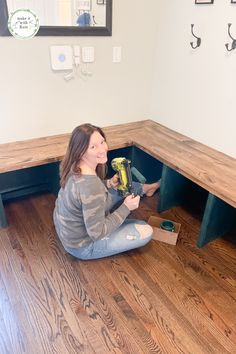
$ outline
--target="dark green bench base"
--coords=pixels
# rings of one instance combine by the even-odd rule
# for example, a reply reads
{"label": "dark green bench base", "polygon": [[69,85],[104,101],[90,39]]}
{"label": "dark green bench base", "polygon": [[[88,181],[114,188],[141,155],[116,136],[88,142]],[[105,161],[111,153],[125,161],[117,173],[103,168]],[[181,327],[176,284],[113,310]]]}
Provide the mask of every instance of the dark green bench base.
{"label": "dark green bench base", "polygon": [[4,203],[5,201],[21,197],[35,193],[40,192],[50,191],[57,195],[59,188],[59,164],[58,162],[49,164],[44,165],[0,174],[0,227],[7,227],[7,221],[4,210]]}
{"label": "dark green bench base", "polygon": [[226,203],[217,197],[197,185],[176,171],[164,165],[163,167],[161,188],[160,193],[160,201],[158,207],[158,212],[162,212],[176,206],[183,206],[187,203],[193,206],[195,204],[199,206],[200,201],[200,207],[198,211],[202,214],[202,221],[199,236],[197,242],[197,246],[200,247],[217,238],[224,235],[232,229],[235,223],[236,217],[236,209]]}
{"label": "dark green bench base", "polygon": [[[162,179],[158,209],[160,213],[173,207],[188,205],[190,209],[197,205],[202,216],[202,221],[199,235],[196,246],[201,247],[210,241],[222,236],[232,229],[236,215],[236,209],[210,193],[176,171],[163,164],[140,149],[133,146],[125,148],[109,151],[108,172],[108,176],[115,174],[110,165],[110,161],[115,157],[126,157],[132,161],[132,165],[138,169],[146,178],[148,183],[154,182],[161,178]],[[50,191],[57,195],[59,188],[59,162],[49,164],[0,174],[0,227],[7,227],[7,222],[4,210],[4,201],[30,194],[43,191]]]}
{"label": "dark green bench base", "polygon": [[2,199],[2,195],[0,193],[0,228],[3,228],[7,226],[7,222],[5,214],[4,207]]}
{"label": "dark green bench base", "polygon": [[197,246],[200,247],[217,238],[224,235],[231,230],[232,230],[235,224],[236,216],[236,209],[226,203],[220,199],[210,193],[209,193],[204,214],[202,222],[199,236],[197,242]]}

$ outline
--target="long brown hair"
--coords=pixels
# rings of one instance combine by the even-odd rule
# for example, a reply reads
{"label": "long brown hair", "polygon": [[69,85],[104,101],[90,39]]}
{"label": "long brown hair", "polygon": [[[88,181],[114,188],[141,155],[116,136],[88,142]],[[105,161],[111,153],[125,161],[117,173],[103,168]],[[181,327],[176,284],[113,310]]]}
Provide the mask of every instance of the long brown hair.
{"label": "long brown hair", "polygon": [[[82,157],[87,150],[89,145],[91,135],[96,131],[100,133],[105,140],[106,141],[105,135],[101,128],[95,126],[91,124],[86,123],[76,127],[73,131],[70,138],[66,153],[60,165],[60,183],[62,188],[64,188],[66,183],[71,174],[80,175],[81,171],[79,167],[79,163]],[[96,170],[97,174],[100,178],[104,179],[106,172],[106,165],[99,164]]]}

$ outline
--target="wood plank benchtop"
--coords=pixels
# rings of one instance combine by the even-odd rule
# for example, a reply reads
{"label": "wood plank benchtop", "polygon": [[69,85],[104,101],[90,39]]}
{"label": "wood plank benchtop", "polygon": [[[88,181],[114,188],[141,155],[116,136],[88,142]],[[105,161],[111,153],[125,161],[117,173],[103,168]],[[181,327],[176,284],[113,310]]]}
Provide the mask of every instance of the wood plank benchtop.
{"label": "wood plank benchtop", "polygon": [[[107,127],[103,128],[108,140],[109,149],[111,150],[134,145],[141,149],[175,170],[232,206],[236,208],[236,159],[226,155],[183,135],[176,132],[150,120],[135,122]],[[0,173],[8,172],[58,161],[62,159],[65,153],[70,134],[57,135],[4,144],[0,144]]]}

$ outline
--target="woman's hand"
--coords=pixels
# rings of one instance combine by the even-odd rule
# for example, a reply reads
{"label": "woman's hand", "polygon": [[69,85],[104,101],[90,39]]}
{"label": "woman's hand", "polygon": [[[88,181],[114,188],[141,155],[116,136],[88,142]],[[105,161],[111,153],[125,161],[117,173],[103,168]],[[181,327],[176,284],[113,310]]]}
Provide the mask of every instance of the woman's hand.
{"label": "woman's hand", "polygon": [[119,177],[116,173],[111,179],[107,180],[107,184],[108,188],[110,188],[117,189],[120,183],[119,181]]}
{"label": "woman's hand", "polygon": [[138,195],[134,197],[133,195],[128,195],[124,200],[124,204],[127,206],[130,211],[137,209],[139,205],[140,200],[140,196]]}

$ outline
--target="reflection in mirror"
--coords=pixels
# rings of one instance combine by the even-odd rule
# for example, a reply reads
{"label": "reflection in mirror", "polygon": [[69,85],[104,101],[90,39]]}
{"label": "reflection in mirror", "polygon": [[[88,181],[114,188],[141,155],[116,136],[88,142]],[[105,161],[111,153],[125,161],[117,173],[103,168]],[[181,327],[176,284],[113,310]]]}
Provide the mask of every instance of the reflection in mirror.
{"label": "reflection in mirror", "polygon": [[105,10],[106,10],[104,1],[90,0],[42,0],[38,1],[26,0],[7,0],[7,4],[9,13],[13,12],[20,8],[28,8],[34,12],[38,17],[42,26],[105,26]]}
{"label": "reflection in mirror", "polygon": [[0,0],[0,35],[10,35],[7,28],[8,14],[20,9],[30,9],[36,14],[40,22],[40,28],[37,35],[64,35],[111,35],[111,26],[112,22],[111,18],[112,14],[112,0],[37,0]]}

